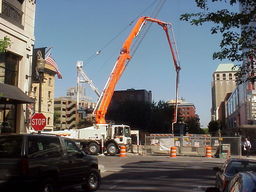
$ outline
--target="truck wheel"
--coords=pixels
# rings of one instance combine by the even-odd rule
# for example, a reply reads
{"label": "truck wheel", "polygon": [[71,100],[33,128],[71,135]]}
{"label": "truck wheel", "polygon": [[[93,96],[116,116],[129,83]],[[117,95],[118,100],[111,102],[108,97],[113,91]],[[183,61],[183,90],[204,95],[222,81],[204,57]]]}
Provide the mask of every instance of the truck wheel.
{"label": "truck wheel", "polygon": [[88,150],[89,154],[94,155],[98,154],[100,150],[100,149],[98,144],[93,142],[94,143],[90,143],[88,147]]}
{"label": "truck wheel", "polygon": [[107,153],[112,156],[116,155],[118,153],[118,149],[116,145],[113,143],[109,143],[107,146]]}
{"label": "truck wheel", "polygon": [[101,180],[101,177],[99,171],[96,169],[91,169],[85,184],[82,185],[82,188],[87,192],[91,192],[95,191],[99,188]]}

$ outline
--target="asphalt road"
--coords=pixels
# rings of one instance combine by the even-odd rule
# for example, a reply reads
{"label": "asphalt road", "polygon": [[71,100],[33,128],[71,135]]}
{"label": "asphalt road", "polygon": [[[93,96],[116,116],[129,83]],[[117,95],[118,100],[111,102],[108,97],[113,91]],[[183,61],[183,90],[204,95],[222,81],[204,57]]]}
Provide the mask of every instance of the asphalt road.
{"label": "asphalt road", "polygon": [[222,159],[208,159],[204,157],[181,157],[173,158],[161,156],[156,157],[154,156],[133,156],[123,157],[125,158],[106,156],[99,157],[99,162],[101,166],[102,178],[102,183],[98,192],[106,192],[110,191],[121,192],[170,192],[202,192],[208,187],[214,186],[215,172],[211,169],[215,166],[219,166],[225,161]]}

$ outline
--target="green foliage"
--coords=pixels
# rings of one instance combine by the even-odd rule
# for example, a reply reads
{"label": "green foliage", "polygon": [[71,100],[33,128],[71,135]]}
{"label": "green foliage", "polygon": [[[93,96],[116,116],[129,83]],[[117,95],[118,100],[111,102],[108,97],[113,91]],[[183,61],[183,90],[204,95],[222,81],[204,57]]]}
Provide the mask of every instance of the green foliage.
{"label": "green foliage", "polygon": [[60,118],[61,114],[58,112],[54,111],[54,123],[55,125],[60,123]]}
{"label": "green foliage", "polygon": [[216,2],[224,2],[221,0],[212,0],[212,2],[205,0],[195,0],[197,6],[204,11],[197,13],[186,13],[181,15],[180,19],[184,21],[189,21],[191,25],[195,25],[198,26],[208,22],[215,24],[211,29],[211,34],[222,33],[222,39],[219,45],[221,50],[213,53],[213,58],[222,60],[223,59],[228,59],[232,61],[242,61],[245,57],[247,58],[251,56],[255,57],[255,50],[256,46],[254,41],[256,38],[256,34],[255,25],[248,25],[255,21],[256,9],[256,0],[233,0],[225,1],[230,7],[240,4],[244,7],[243,11],[239,12],[232,12],[226,9],[218,10],[214,12],[210,12],[209,6],[207,5],[212,4],[213,7]]}
{"label": "green foliage", "polygon": [[149,132],[154,133],[170,133],[171,131],[171,126],[173,119],[174,108],[170,107],[169,104],[163,101],[160,101],[157,103],[152,104],[151,119],[150,121]]}
{"label": "green foliage", "polygon": [[188,133],[193,134],[203,134],[204,132],[200,127],[200,119],[197,117],[190,117],[192,118],[188,118],[185,122],[188,128]]}
{"label": "green foliage", "polygon": [[3,52],[5,52],[7,48],[11,46],[11,42],[9,38],[8,37],[4,37],[4,39],[0,39],[0,53]]}

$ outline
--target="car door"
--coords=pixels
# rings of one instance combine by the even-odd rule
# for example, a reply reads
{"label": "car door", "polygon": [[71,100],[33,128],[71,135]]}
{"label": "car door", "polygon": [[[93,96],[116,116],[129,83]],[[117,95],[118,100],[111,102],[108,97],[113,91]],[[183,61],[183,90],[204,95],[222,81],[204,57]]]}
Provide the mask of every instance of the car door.
{"label": "car door", "polygon": [[64,139],[64,142],[66,147],[68,163],[69,163],[68,167],[69,171],[68,171],[70,175],[69,174],[70,182],[71,180],[73,184],[77,184],[82,183],[85,179],[86,173],[87,173],[89,168],[89,164],[86,159],[87,159],[85,154],[79,149],[75,142],[69,139]]}

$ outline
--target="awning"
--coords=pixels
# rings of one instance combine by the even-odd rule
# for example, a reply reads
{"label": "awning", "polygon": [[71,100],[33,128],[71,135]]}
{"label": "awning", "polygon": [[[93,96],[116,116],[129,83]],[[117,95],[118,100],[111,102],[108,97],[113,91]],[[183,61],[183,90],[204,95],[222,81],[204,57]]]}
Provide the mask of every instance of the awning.
{"label": "awning", "polygon": [[22,90],[15,86],[6,84],[0,83],[0,103],[6,104],[4,103],[13,104],[21,104],[30,103],[34,103],[34,99],[31,98],[26,95]]}

